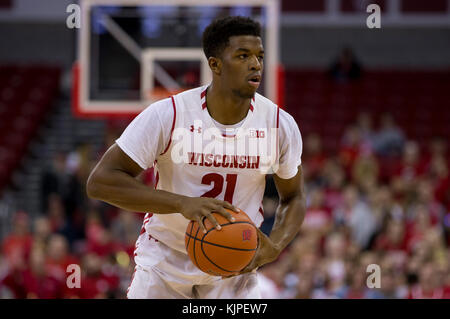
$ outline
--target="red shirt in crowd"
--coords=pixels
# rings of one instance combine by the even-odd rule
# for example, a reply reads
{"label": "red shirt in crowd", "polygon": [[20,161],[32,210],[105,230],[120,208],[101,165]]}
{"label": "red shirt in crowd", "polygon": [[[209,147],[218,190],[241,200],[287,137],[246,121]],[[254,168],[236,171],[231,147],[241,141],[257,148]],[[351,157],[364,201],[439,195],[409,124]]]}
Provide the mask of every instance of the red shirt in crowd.
{"label": "red shirt in crowd", "polygon": [[99,272],[101,273],[95,275],[83,276],[80,284],[80,288],[70,288],[66,287],[65,292],[65,297],[69,298],[90,299],[107,298],[109,292],[117,290],[120,282],[120,280],[117,274],[106,274],[103,272]]}
{"label": "red shirt in crowd", "polygon": [[338,189],[328,188],[325,191],[325,204],[327,207],[336,208],[342,205],[343,201],[343,197],[342,190]]}
{"label": "red shirt in crowd", "polygon": [[308,176],[311,177],[315,177],[322,172],[322,170],[325,164],[327,158],[324,154],[320,153],[316,154],[315,154],[307,156],[303,159],[303,162],[308,169]]}
{"label": "red shirt in crowd", "polygon": [[386,232],[379,234],[375,241],[375,249],[379,251],[400,251],[407,252],[408,250],[408,238],[406,235],[406,230],[403,235],[398,241],[394,241]]}
{"label": "red shirt in crowd", "polygon": [[71,255],[66,256],[60,260],[56,260],[49,258],[47,258],[46,263],[46,267],[49,273],[53,274],[51,275],[61,280],[65,280],[67,276],[67,267],[72,264],[76,264],[78,265],[81,263],[78,259]]}
{"label": "red shirt in crowd", "polygon": [[24,260],[28,260],[29,255],[30,253],[33,240],[32,236],[28,234],[19,236],[19,235],[12,234],[7,236],[3,241],[2,249],[3,253],[7,260],[8,260],[18,253],[19,251]]}
{"label": "red shirt in crowd", "polygon": [[332,222],[332,215],[331,210],[326,207],[322,206],[323,207],[312,207],[308,208],[302,225],[310,229],[318,229],[326,226],[330,223]]}
{"label": "red shirt in crowd", "polygon": [[450,299],[450,288],[449,286],[445,287],[440,287],[433,289],[429,291],[424,291],[420,285],[414,285],[409,291],[407,299]]}
{"label": "red shirt in crowd", "polygon": [[405,162],[401,161],[395,166],[394,172],[394,176],[400,177],[400,176],[410,180],[423,175],[425,171],[425,165],[424,161],[419,161],[415,164],[411,165],[412,164],[406,164]]}
{"label": "red shirt in crowd", "polygon": [[340,150],[339,151],[339,159],[345,170],[347,177],[351,176],[352,170],[353,165],[359,155],[359,146],[341,146]]}
{"label": "red shirt in crowd", "polygon": [[1,284],[7,287],[13,294],[16,299],[34,298],[43,299],[55,299],[64,297],[64,293],[65,281],[58,280],[57,278],[47,272],[42,275],[38,275],[32,272],[30,268],[25,270],[16,270],[9,273],[3,280]]}

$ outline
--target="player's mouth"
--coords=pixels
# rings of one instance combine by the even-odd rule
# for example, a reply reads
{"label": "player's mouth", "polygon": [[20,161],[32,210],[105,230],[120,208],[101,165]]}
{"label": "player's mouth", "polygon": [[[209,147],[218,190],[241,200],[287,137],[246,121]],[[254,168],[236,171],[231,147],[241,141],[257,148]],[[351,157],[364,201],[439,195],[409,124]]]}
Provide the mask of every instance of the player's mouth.
{"label": "player's mouth", "polygon": [[257,88],[259,87],[261,80],[261,75],[257,74],[255,75],[251,75],[248,79],[248,83],[254,87]]}

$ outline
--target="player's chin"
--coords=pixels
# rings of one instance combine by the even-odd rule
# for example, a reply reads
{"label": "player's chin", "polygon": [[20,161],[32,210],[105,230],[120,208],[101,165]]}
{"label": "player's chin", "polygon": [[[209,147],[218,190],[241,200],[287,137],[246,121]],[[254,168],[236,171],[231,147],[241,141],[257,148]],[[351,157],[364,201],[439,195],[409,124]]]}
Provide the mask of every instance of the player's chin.
{"label": "player's chin", "polygon": [[253,98],[257,90],[257,88],[253,86],[246,86],[245,88],[241,88],[239,91],[239,96],[242,98],[249,99]]}

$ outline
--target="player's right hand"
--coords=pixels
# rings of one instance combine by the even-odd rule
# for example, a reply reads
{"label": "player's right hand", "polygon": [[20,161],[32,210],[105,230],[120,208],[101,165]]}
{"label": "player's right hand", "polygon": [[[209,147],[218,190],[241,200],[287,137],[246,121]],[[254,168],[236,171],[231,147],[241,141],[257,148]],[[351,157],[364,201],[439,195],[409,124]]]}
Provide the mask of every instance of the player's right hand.
{"label": "player's right hand", "polygon": [[187,219],[197,221],[204,233],[207,233],[206,228],[203,222],[204,218],[205,217],[209,219],[211,223],[215,226],[217,230],[222,229],[220,225],[217,221],[212,214],[213,212],[218,213],[225,217],[225,218],[231,222],[235,221],[234,217],[224,208],[237,212],[239,212],[239,210],[229,203],[225,201],[219,200],[214,198],[202,197],[185,197],[180,204],[179,212]]}

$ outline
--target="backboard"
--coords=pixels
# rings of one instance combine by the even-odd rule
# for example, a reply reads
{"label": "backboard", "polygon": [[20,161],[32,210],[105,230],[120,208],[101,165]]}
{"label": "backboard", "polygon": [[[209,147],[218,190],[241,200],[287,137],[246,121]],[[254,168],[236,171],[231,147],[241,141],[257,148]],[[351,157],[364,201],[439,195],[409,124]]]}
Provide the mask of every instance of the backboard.
{"label": "backboard", "polygon": [[78,58],[73,69],[73,107],[75,115],[84,116],[126,116],[138,114],[151,103],[184,90],[206,84],[211,81],[211,74],[201,46],[201,38],[204,28],[216,18],[234,15],[249,16],[261,23],[263,30],[263,41],[265,49],[265,65],[262,85],[259,92],[276,102],[279,98],[278,28],[279,4],[277,0],[247,0],[244,7],[241,0],[218,0],[212,1],[194,0],[81,0],[82,24],[78,38]]}

